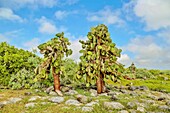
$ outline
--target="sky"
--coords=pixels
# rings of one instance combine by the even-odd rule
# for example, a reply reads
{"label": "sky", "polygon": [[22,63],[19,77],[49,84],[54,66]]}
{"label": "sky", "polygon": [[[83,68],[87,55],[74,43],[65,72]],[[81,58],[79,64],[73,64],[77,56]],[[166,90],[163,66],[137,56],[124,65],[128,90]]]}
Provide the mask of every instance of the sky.
{"label": "sky", "polygon": [[100,24],[104,24],[107,25],[112,39],[113,43],[116,43],[116,47],[122,49],[121,57],[117,60],[123,64],[127,67],[133,62],[139,68],[156,69],[160,69],[165,70],[170,69],[170,4],[170,0],[0,0],[0,43],[5,41],[14,46],[20,48],[31,51],[32,49],[37,47],[38,45],[47,41],[54,37],[56,33],[61,32],[65,32],[65,37],[69,38],[70,42],[72,43],[70,47],[73,51],[73,53],[70,57],[76,61],[79,61],[80,56],[79,51],[82,47],[78,40],[86,40],[87,33],[89,32],[91,27],[94,27]]}

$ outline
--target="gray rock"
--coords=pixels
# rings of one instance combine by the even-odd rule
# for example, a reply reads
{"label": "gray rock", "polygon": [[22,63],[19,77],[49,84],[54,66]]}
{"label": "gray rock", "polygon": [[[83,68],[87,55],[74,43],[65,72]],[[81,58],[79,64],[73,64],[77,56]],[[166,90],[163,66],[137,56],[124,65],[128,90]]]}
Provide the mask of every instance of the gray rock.
{"label": "gray rock", "polygon": [[170,106],[170,101],[168,101],[167,100],[166,105]]}
{"label": "gray rock", "polygon": [[22,100],[22,99],[17,97],[15,98],[14,99],[13,97],[9,99],[8,102],[10,104],[15,103]]}
{"label": "gray rock", "polygon": [[63,87],[65,86],[61,87],[61,91],[63,92],[67,92],[71,89],[68,87]]}
{"label": "gray rock", "polygon": [[49,87],[44,91],[49,94],[53,89],[54,91],[54,87],[52,86]]}
{"label": "gray rock", "polygon": [[148,90],[150,89],[146,86],[138,86],[138,89],[141,90]]}
{"label": "gray rock", "polygon": [[90,95],[96,97],[97,95],[97,91],[93,89],[91,89],[88,91],[92,94]]}
{"label": "gray rock", "polygon": [[106,93],[100,93],[102,94],[98,94],[98,96],[108,96],[108,94]]}
{"label": "gray rock", "polygon": [[78,106],[82,105],[79,101],[72,99],[70,99],[66,101],[65,104],[68,105],[73,105]]}
{"label": "gray rock", "polygon": [[50,104],[50,102],[42,102],[39,104],[44,105]]}
{"label": "gray rock", "polygon": [[137,111],[133,109],[130,109],[129,112],[132,113],[137,113]]}
{"label": "gray rock", "polygon": [[87,103],[85,106],[91,107],[96,105],[100,105],[99,104],[98,102],[89,102],[91,103]]}
{"label": "gray rock", "polygon": [[31,97],[28,101],[34,101],[41,98],[40,96],[35,96]]}
{"label": "gray rock", "polygon": [[82,95],[81,96],[80,94],[76,96],[77,100],[80,102],[85,104],[91,101],[91,99],[86,96]]}
{"label": "gray rock", "polygon": [[142,107],[137,107],[137,111],[144,112],[145,112],[145,109]]}
{"label": "gray rock", "polygon": [[117,102],[104,102],[104,106],[105,108],[114,109],[123,109],[124,107],[121,103]]}
{"label": "gray rock", "polygon": [[48,100],[51,102],[56,103],[61,103],[65,100],[64,99],[63,97],[52,97]]}
{"label": "gray rock", "polygon": [[37,93],[42,91],[41,90],[37,89],[33,90]]}
{"label": "gray rock", "polygon": [[130,113],[126,110],[120,110],[122,111],[118,111],[118,113]]}
{"label": "gray rock", "polygon": [[136,107],[136,103],[134,102],[128,102],[127,105],[128,108],[132,108]]}
{"label": "gray rock", "polygon": [[159,101],[165,100],[165,97],[159,97],[158,100]]}
{"label": "gray rock", "polygon": [[170,110],[170,107],[166,105],[161,105],[160,107],[159,105],[159,109],[166,110]]}
{"label": "gray rock", "polygon": [[51,91],[50,90],[49,95],[55,96],[59,95],[54,91]]}
{"label": "gray rock", "polygon": [[113,101],[114,101],[118,100],[117,96],[113,95],[112,95],[110,99]]}
{"label": "gray rock", "polygon": [[0,108],[3,108],[4,106],[4,104],[0,102]]}
{"label": "gray rock", "polygon": [[25,104],[26,109],[27,108],[31,107],[35,107],[35,104],[37,103],[29,103]]}
{"label": "gray rock", "polygon": [[74,90],[69,90],[69,91],[64,94],[67,95],[73,95],[78,94],[78,92]]}
{"label": "gray rock", "polygon": [[86,107],[82,107],[82,111],[85,112],[90,112],[94,109],[92,107],[88,107],[84,106]]}
{"label": "gray rock", "polygon": [[129,85],[128,90],[134,91],[138,88],[135,86],[130,86]]}
{"label": "gray rock", "polygon": [[143,100],[145,103],[150,104],[155,104],[155,101],[153,100]]}
{"label": "gray rock", "polygon": [[24,95],[28,96],[32,94],[31,92],[25,92]]}

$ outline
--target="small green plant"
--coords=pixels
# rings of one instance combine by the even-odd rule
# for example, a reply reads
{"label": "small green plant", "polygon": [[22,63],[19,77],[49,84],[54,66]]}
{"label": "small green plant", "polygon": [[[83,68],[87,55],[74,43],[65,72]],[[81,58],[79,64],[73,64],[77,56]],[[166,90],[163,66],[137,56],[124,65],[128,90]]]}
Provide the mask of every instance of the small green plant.
{"label": "small green plant", "polygon": [[40,82],[38,82],[35,78],[35,74],[33,72],[29,71],[24,68],[23,69],[19,71],[15,74],[12,75],[9,82],[9,87],[11,87],[13,89],[25,89],[32,88],[30,89],[36,88],[40,88],[41,86]]}

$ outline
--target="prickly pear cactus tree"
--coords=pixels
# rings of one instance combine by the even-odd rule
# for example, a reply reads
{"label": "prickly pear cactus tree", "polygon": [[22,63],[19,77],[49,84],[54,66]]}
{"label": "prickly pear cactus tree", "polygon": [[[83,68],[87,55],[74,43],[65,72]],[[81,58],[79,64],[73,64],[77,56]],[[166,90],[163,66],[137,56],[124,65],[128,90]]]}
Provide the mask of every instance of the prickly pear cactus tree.
{"label": "prickly pear cactus tree", "polygon": [[86,41],[81,41],[83,40],[78,41],[82,44],[82,50],[80,50],[80,53],[84,54],[80,57],[81,62],[79,64],[79,70],[77,76],[77,78],[85,78],[85,79],[87,83],[86,85],[88,86],[96,83],[97,87],[97,91],[99,94],[103,92],[105,92],[105,82],[108,79],[115,81],[121,68],[120,67],[121,65],[117,62],[117,58],[120,57],[121,49],[116,48],[115,43],[112,43],[108,29],[105,25],[101,24],[96,27],[92,27],[90,32],[88,32],[88,36],[87,34],[88,40]]}
{"label": "prickly pear cactus tree", "polygon": [[41,54],[44,54],[44,60],[40,66],[35,70],[36,74],[37,74],[41,77],[47,78],[51,70],[53,75],[54,81],[54,88],[56,92],[60,95],[62,95],[60,91],[60,75],[63,75],[64,67],[62,64],[64,56],[66,56],[66,57],[72,54],[72,50],[67,47],[71,44],[68,39],[64,37],[64,33],[63,32],[61,33],[56,34],[56,36],[49,41],[38,46],[39,49]]}

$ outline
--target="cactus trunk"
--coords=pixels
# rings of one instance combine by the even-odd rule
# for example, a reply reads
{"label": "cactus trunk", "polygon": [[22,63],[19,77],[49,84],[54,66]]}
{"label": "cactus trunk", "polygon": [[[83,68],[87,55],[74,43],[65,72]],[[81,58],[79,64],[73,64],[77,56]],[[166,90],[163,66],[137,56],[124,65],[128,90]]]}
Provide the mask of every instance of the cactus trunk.
{"label": "cactus trunk", "polygon": [[55,71],[55,67],[52,67],[52,72],[54,80],[54,91],[60,90],[60,80],[59,75],[57,75]]}

